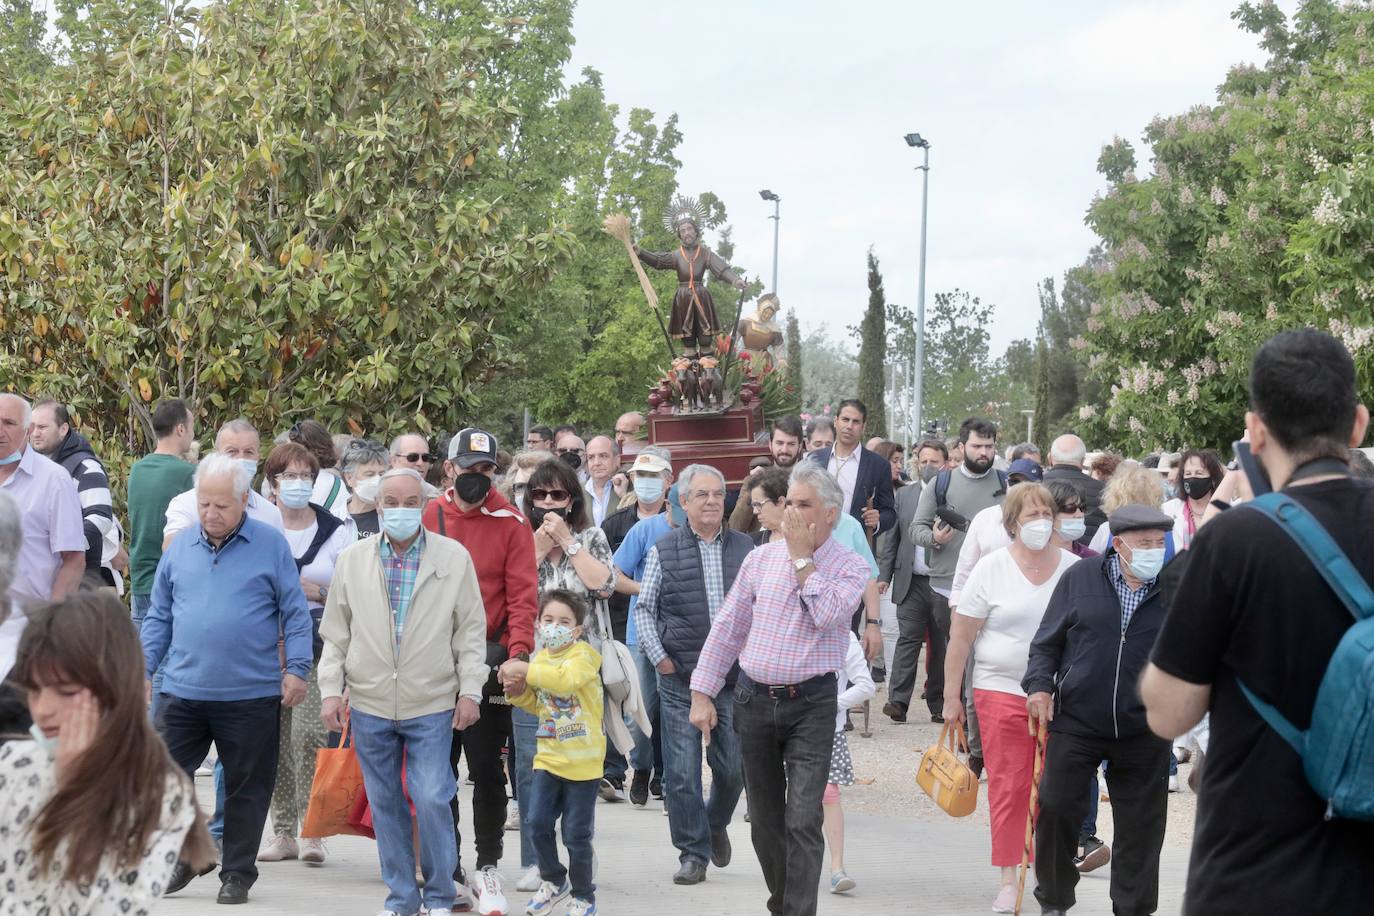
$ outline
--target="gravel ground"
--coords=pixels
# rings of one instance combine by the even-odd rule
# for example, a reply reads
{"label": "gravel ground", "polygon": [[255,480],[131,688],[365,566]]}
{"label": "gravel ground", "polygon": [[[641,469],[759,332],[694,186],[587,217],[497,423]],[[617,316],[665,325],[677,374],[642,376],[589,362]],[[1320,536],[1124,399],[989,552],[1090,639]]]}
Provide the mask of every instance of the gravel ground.
{"label": "gravel ground", "polygon": [[[852,715],[855,730],[848,733],[858,785],[843,789],[843,803],[847,808],[872,814],[932,819],[949,819],[915,784],[915,772],[922,753],[937,741],[941,726],[928,721],[923,704],[914,705],[907,723],[896,724],[880,712],[886,699],[886,684],[878,684],[878,694],[871,703],[870,723],[872,738],[862,737],[862,711],[856,709]],[[1191,765],[1185,764],[1179,767],[1181,792],[1170,794],[1165,845],[1186,848],[1191,845],[1196,798],[1185,783]],[[1110,844],[1112,832],[1111,805],[1104,801],[1099,807],[1098,834]],[[985,800],[980,797],[978,808],[968,819],[987,831],[988,815]]]}

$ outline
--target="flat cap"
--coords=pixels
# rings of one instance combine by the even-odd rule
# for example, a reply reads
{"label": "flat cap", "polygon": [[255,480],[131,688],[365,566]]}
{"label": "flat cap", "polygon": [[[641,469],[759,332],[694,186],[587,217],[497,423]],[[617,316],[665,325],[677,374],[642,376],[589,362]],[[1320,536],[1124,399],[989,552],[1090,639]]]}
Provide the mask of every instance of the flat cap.
{"label": "flat cap", "polygon": [[1140,504],[1128,504],[1113,512],[1108,519],[1109,528],[1112,535],[1120,535],[1131,531],[1148,530],[1168,531],[1174,527],[1174,520],[1160,510]]}

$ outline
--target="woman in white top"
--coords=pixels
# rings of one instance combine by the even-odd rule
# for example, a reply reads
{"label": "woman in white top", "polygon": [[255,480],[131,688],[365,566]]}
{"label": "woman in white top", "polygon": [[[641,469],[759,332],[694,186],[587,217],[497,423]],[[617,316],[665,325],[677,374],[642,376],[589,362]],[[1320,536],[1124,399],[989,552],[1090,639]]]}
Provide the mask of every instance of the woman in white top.
{"label": "woman in white top", "polygon": [[1212,450],[1189,450],[1184,452],[1180,462],[1179,497],[1164,504],[1163,510],[1174,519],[1173,538],[1176,550],[1186,550],[1201,524],[1215,492],[1225,477],[1225,471],[1218,456]]}
{"label": "woman in white top", "polygon": [[973,699],[981,733],[992,833],[992,864],[1000,869],[1001,888],[993,904],[993,912],[1012,913],[1016,897],[1016,868],[1022,856],[1035,744],[1030,730],[1021,681],[1027,665],[1029,647],[1061,574],[1078,558],[1052,543],[1056,506],[1050,491],[1041,484],[1025,483],[1009,490],[1003,504],[1003,524],[1013,543],[982,557],[965,583],[957,610],[952,616],[950,640],[946,656],[944,717],[947,723],[962,724],[965,714],[961,693],[966,665],[972,652]]}
{"label": "woman in white top", "polygon": [[33,721],[32,740],[15,740],[0,746],[0,915],[45,913],[80,916],[148,914],[162,895],[177,891],[196,874],[214,870],[216,853],[197,806],[192,781],[174,763],[148,717],[143,652],[126,610],[110,592],[79,591],[68,598],[32,611],[20,642],[11,680],[25,693]]}
{"label": "woman in white top", "polygon": [[875,696],[876,689],[863,649],[857,637],[852,633],[844,668],[837,672],[837,717],[828,782],[823,798],[824,834],[831,851],[831,870],[830,891],[835,894],[847,892],[855,887],[856,883],[846,872],[844,866],[844,822],[840,799],[840,786],[850,786],[854,784],[853,762],[844,729],[849,711]]}
{"label": "woman in white top", "polygon": [[[314,628],[316,662],[320,653],[319,626],[338,555],[356,539],[347,523],[311,500],[321,471],[314,453],[294,441],[275,446],[264,466],[264,478],[271,484],[274,500],[281,512],[285,535],[300,572],[302,587],[311,613]],[[303,838],[298,848],[295,836],[305,817],[314,776],[317,749],[327,746],[327,731],[320,716],[321,702],[316,671],[313,667],[307,682],[307,697],[297,708],[282,708],[280,720],[280,755],[272,800],[273,838],[259,854],[258,860],[268,862],[298,858],[309,864],[323,864],[326,854],[321,838]]]}

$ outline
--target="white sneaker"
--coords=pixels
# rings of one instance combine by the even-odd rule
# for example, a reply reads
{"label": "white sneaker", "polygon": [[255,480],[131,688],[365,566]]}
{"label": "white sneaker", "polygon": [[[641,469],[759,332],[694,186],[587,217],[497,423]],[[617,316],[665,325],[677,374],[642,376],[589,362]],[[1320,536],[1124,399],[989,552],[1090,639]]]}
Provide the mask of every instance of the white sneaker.
{"label": "white sneaker", "polygon": [[1168,777],[1168,793],[1176,793],[1180,791],[1180,784],[1177,774],[1173,774]]}
{"label": "white sneaker", "polygon": [[326,860],[326,848],[322,838],[301,838],[300,843],[300,860],[304,863],[314,865],[322,865]]}
{"label": "white sneaker", "polygon": [[579,898],[573,898],[567,912],[567,916],[596,916],[597,912],[597,908],[595,903]]}
{"label": "white sneaker", "polygon": [[501,878],[495,867],[489,865],[479,870],[474,876],[471,886],[477,897],[476,912],[482,916],[505,916],[508,912],[508,904],[502,890]]}
{"label": "white sneaker", "polygon": [[536,891],[542,883],[538,866],[534,865],[527,869],[517,882],[515,886],[517,891],[524,893],[530,893]]}
{"label": "white sneaker", "polygon": [[542,916],[552,912],[556,904],[570,893],[570,883],[566,878],[559,888],[550,882],[544,881],[527,904],[525,910],[527,916]]}
{"label": "white sneaker", "polygon": [[509,806],[508,815],[504,829],[507,831],[519,831],[521,828],[521,818],[518,804],[512,802]]}
{"label": "white sneaker", "polygon": [[298,858],[299,852],[296,840],[292,837],[286,836],[275,836],[265,848],[261,850],[257,857],[258,862],[275,862]]}
{"label": "white sneaker", "polygon": [[427,916],[452,916],[452,910],[445,908],[432,908],[422,911]]}

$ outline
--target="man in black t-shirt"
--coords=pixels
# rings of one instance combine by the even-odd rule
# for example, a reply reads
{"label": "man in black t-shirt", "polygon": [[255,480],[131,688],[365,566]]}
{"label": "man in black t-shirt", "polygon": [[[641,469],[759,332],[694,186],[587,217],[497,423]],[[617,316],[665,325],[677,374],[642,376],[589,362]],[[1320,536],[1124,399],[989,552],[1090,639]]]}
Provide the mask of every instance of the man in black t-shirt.
{"label": "man in black t-shirt", "polygon": [[[1326,804],[1307,783],[1298,754],[1261,719],[1237,687],[1238,678],[1302,730],[1309,726],[1317,691],[1333,652],[1354,619],[1290,536],[1256,511],[1239,506],[1207,523],[1192,544],[1188,564],[1141,684],[1151,729],[1169,739],[1183,734],[1210,710],[1211,739],[1199,789],[1197,817],[1184,909],[1186,916],[1268,913],[1355,914],[1374,908],[1374,824],[1325,818]],[[1311,511],[1367,581],[1374,582],[1374,483],[1348,477],[1346,447],[1362,442],[1370,414],[1357,400],[1354,364],[1343,346],[1332,337],[1308,328],[1276,335],[1257,352],[1250,379],[1251,410],[1246,417],[1251,449],[1269,481]]]}

